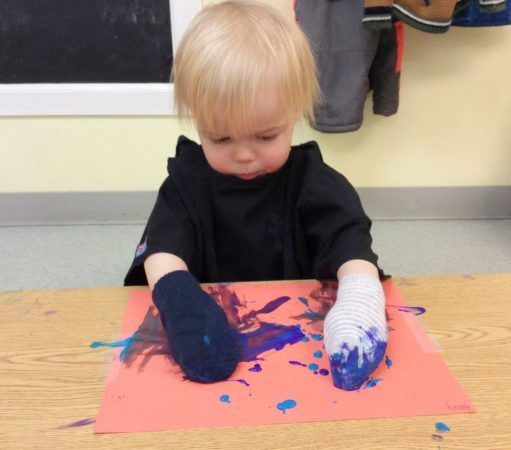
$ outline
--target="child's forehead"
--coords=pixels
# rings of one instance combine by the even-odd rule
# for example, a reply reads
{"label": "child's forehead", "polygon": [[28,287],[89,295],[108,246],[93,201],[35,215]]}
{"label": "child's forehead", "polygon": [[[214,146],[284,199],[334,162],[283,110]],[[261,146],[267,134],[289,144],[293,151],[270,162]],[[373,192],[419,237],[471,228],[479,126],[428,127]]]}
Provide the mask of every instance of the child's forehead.
{"label": "child's forehead", "polygon": [[254,101],[246,111],[240,111],[239,114],[224,114],[225,109],[220,107],[215,109],[215,113],[210,117],[198,118],[198,124],[202,131],[211,135],[238,136],[268,133],[286,127],[289,123],[291,116],[290,112],[278,98],[273,96],[266,96],[262,93]]}

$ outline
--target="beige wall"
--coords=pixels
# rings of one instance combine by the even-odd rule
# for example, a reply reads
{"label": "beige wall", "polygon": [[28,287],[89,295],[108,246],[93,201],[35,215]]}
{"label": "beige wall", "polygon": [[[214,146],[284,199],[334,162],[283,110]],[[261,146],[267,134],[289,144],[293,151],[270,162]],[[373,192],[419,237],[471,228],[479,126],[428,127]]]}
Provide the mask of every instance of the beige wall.
{"label": "beige wall", "polygon": [[[312,139],[319,141],[327,162],[346,175],[354,185],[361,187],[419,186],[511,185],[511,26],[474,29],[452,28],[446,35],[431,35],[405,27],[405,48],[402,72],[400,109],[397,115],[387,118],[372,115],[370,97],[366,105],[365,120],[361,130],[353,133],[328,135],[315,132],[305,124],[298,125],[294,139],[297,143]],[[93,191],[156,190],[165,175],[166,157],[173,154],[176,137],[184,133],[194,138],[195,133],[180,127],[175,118],[157,117],[27,117],[21,118],[0,118],[0,192],[63,191]],[[268,1],[291,13],[290,0]]]}

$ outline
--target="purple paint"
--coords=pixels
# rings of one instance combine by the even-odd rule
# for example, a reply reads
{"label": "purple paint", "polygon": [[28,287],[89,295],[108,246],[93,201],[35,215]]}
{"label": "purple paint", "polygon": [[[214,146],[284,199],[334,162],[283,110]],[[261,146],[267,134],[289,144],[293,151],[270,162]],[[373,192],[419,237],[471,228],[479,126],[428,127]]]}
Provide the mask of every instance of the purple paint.
{"label": "purple paint", "polygon": [[393,364],[392,360],[387,356],[386,357],[385,362],[387,366],[387,368],[390,368]]}
{"label": "purple paint", "polygon": [[261,364],[257,363],[252,367],[248,369],[248,370],[252,372],[261,372],[262,370]]}
{"label": "purple paint", "polygon": [[433,434],[431,437],[434,441],[439,442],[443,441],[444,438],[441,436],[437,434]]}
{"label": "purple paint", "polygon": [[298,325],[290,326],[268,323],[262,323],[258,329],[248,333],[239,333],[238,338],[241,349],[241,360],[247,362],[257,360],[260,354],[270,350],[275,350],[279,351],[287,345],[292,345],[300,341],[304,336]]}
{"label": "purple paint", "polygon": [[234,379],[232,380],[224,380],[226,381],[237,382],[246,386],[249,387],[250,385],[246,380],[242,379]]}
{"label": "purple paint", "polygon": [[305,367],[307,367],[307,365],[298,361],[289,361],[289,364],[294,365]]}
{"label": "purple paint", "polygon": [[396,305],[385,305],[388,307],[398,308],[398,311],[411,313],[418,316],[423,314],[427,311],[424,307],[416,306]]}
{"label": "purple paint", "polygon": [[256,310],[256,314],[267,314],[274,311],[278,308],[283,304],[290,300],[290,297],[286,296],[283,296],[271,301],[268,303],[262,308],[257,311]]}
{"label": "purple paint", "polygon": [[323,368],[319,370],[319,374],[323,376],[327,376],[329,373],[330,372],[326,369]]}
{"label": "purple paint", "polygon": [[66,429],[85,426],[92,424],[96,422],[96,418],[87,418],[85,419],[84,419],[57,427],[57,429]]}
{"label": "purple paint", "polygon": [[56,314],[58,312],[55,310],[48,310],[44,312],[44,315],[47,316]]}

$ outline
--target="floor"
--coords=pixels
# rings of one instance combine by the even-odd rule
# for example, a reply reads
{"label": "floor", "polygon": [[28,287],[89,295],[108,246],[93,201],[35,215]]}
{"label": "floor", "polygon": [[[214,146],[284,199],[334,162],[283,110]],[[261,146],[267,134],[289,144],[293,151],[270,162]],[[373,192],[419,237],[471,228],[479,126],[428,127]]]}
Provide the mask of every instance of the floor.
{"label": "floor", "polygon": [[[47,288],[63,288],[109,286],[119,286],[130,263],[136,246],[143,230],[143,225],[80,225],[76,226],[32,226],[0,227],[0,290],[23,290]],[[511,220],[420,220],[416,221],[374,221],[372,231],[374,243],[373,248],[380,258],[380,265],[386,272],[396,276],[405,276],[439,274],[459,274],[511,272]]]}

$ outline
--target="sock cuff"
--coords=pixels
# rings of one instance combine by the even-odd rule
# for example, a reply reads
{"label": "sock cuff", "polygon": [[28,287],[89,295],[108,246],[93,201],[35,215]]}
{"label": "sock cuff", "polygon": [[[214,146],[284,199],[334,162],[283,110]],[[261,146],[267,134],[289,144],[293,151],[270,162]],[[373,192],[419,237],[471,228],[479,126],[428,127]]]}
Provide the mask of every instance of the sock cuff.
{"label": "sock cuff", "polygon": [[189,272],[185,270],[176,270],[168,273],[160,278],[154,286],[152,294],[153,302],[158,309],[164,308],[171,303],[173,299],[177,299],[176,305],[177,304],[181,303],[183,298],[188,298],[195,293],[204,294],[196,278]]}

